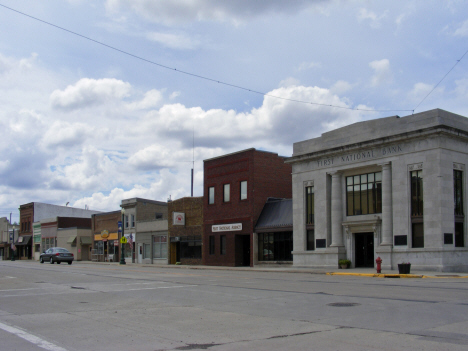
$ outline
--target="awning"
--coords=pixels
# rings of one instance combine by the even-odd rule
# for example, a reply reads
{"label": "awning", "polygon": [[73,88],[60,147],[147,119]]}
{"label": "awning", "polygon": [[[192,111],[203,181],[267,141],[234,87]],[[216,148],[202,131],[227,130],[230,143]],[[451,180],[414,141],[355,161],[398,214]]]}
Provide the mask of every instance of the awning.
{"label": "awning", "polygon": [[81,244],[84,245],[91,245],[93,242],[92,238],[90,237],[81,237]]}
{"label": "awning", "polygon": [[76,235],[74,236],[70,236],[67,241],[68,244],[72,244],[75,243],[76,239]]}
{"label": "awning", "polygon": [[292,231],[293,224],[292,207],[292,199],[285,199],[269,198],[265,204],[262,211],[256,224],[255,231],[256,233],[262,232],[283,230]]}
{"label": "awning", "polygon": [[29,235],[25,235],[23,236],[19,236],[17,241],[15,243],[16,246],[25,246],[30,244],[31,238],[33,236]]}

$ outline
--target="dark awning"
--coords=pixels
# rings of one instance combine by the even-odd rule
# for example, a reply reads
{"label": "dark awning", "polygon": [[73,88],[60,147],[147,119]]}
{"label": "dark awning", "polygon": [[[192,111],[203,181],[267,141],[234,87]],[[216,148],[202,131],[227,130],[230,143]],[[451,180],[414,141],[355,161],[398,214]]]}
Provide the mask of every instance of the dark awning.
{"label": "dark awning", "polygon": [[32,235],[25,235],[23,236],[19,236],[16,242],[15,243],[16,246],[25,246],[30,244],[31,239]]}
{"label": "dark awning", "polygon": [[274,230],[292,230],[293,223],[292,208],[292,199],[285,199],[271,198],[267,200],[256,224],[255,232],[262,232]]}
{"label": "dark awning", "polygon": [[84,245],[91,245],[93,243],[93,239],[90,237],[83,237],[79,238],[81,239],[81,244]]}
{"label": "dark awning", "polygon": [[76,240],[76,235],[74,236],[70,236],[67,241],[68,244],[73,244]]}

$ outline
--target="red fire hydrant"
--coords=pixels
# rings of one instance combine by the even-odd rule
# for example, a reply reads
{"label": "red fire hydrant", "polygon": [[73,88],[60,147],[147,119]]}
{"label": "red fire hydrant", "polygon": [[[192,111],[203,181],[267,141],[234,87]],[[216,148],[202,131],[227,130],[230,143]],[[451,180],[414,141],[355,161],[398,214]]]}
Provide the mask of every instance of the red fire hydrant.
{"label": "red fire hydrant", "polygon": [[377,263],[376,270],[377,268],[377,273],[381,273],[381,266],[382,260],[379,256],[376,260],[376,265]]}

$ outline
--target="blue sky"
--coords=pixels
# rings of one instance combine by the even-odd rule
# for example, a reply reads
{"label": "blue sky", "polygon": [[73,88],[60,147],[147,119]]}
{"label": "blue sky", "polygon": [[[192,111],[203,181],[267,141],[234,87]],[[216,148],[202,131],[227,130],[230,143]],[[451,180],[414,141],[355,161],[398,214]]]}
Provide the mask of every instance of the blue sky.
{"label": "blue sky", "polygon": [[[468,50],[468,3],[461,1],[274,0],[270,1],[158,0],[0,0],[0,151],[0,216],[17,218],[19,204],[37,201],[106,211],[118,209],[121,199],[135,196],[164,201],[170,196],[174,199],[190,195],[190,170],[195,160],[195,196],[203,195],[203,159],[253,147],[291,156],[293,142],[315,137],[328,130],[364,120],[441,108],[468,117],[468,54],[453,68]],[[24,13],[133,55],[128,55],[28,17]],[[180,73],[175,69],[263,93],[268,96]],[[423,102],[425,97],[453,67],[451,72]],[[289,101],[284,99],[306,101],[310,104]]]}

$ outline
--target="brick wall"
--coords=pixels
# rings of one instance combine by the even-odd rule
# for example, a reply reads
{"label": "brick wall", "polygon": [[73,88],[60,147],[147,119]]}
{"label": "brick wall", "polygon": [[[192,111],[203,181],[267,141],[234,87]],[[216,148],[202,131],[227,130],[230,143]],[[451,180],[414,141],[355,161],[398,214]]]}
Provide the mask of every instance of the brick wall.
{"label": "brick wall", "polygon": [[114,233],[118,232],[118,221],[121,221],[121,211],[115,211],[102,214],[93,215],[91,219],[92,221],[92,234],[100,234],[102,230],[106,230],[110,233]]}
{"label": "brick wall", "polygon": [[[170,237],[195,236],[199,236],[203,239],[203,197],[185,197],[180,199],[174,200],[168,203],[168,215],[169,241],[169,245],[177,245],[170,242]],[[173,225],[173,212],[180,212],[185,213],[185,226],[179,225]],[[202,259],[181,259],[181,264],[190,264],[188,265],[202,264]],[[169,262],[173,261],[171,258],[171,250],[169,247]],[[202,254],[203,256],[203,249]]]}
{"label": "brick wall", "polygon": [[[285,164],[283,158],[274,153],[260,151],[253,149],[244,151],[204,161],[204,216],[203,262],[207,265],[216,265],[233,266],[241,264],[242,258],[240,253],[242,240],[241,235],[250,235],[250,264],[253,265],[253,229],[258,218],[268,197],[292,198],[292,170],[291,165]],[[230,223],[242,223],[242,231],[212,233],[212,226],[216,224],[227,224]],[[247,181],[247,200],[240,200],[240,181]],[[223,202],[223,184],[230,184],[230,202]],[[220,255],[220,235],[226,235],[226,255]],[[209,204],[208,191],[209,187],[215,187],[215,204]],[[215,238],[215,247],[214,254],[209,255],[209,238],[212,234]]]}

